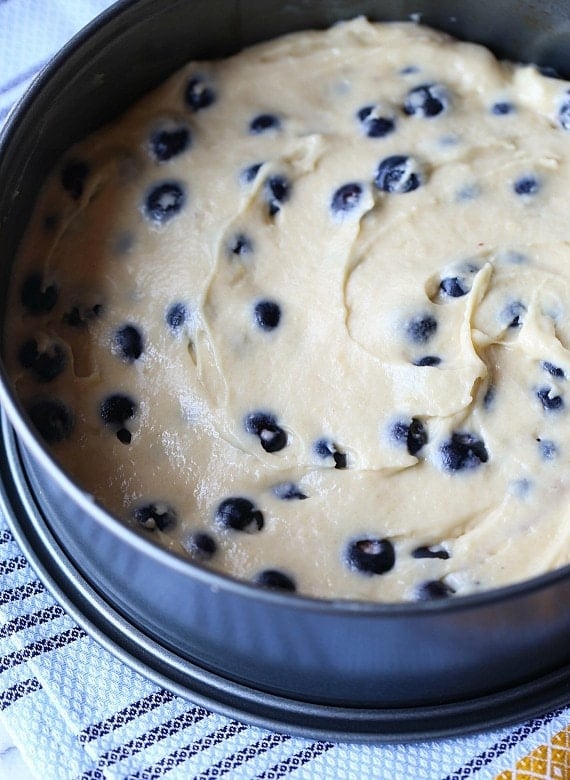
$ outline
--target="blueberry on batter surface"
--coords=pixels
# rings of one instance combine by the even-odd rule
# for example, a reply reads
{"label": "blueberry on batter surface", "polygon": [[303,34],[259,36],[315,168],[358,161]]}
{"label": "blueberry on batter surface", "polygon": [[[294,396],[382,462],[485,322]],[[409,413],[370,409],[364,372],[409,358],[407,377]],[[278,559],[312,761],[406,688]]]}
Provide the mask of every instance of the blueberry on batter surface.
{"label": "blueberry on batter surface", "polygon": [[41,274],[37,273],[33,273],[26,278],[21,288],[20,298],[23,305],[29,313],[38,315],[52,310],[56,304],[58,299],[58,288],[53,284],[45,285]]}
{"label": "blueberry on batter surface", "polygon": [[282,427],[277,424],[277,419],[274,415],[263,412],[252,412],[246,416],[244,425],[246,432],[257,436],[263,449],[270,454],[281,450],[287,445],[287,434]]}
{"label": "blueberry on batter surface", "polygon": [[467,470],[472,470],[487,462],[489,458],[488,453],[483,440],[471,433],[465,432],[457,432],[452,434],[451,438],[442,444],[440,450],[442,464],[445,470],[451,472]]}
{"label": "blueberry on batter surface", "polygon": [[290,592],[295,592],[297,588],[293,578],[281,571],[273,569],[266,569],[257,574],[253,579],[253,582],[258,585],[269,589]]}
{"label": "blueberry on batter surface", "polygon": [[346,550],[346,563],[351,570],[367,575],[382,575],[392,570],[396,562],[396,558],[394,546],[390,540],[371,537],[356,540],[349,543]]}
{"label": "blueberry on batter surface", "polygon": [[28,369],[39,382],[46,383],[50,382],[62,373],[65,369],[67,361],[65,352],[59,343],[55,342],[51,342],[46,348],[40,350],[36,339],[28,339],[20,348],[18,353],[20,362],[24,368]]}
{"label": "blueberry on batter surface", "polygon": [[382,160],[378,167],[374,181],[377,188],[385,192],[399,194],[407,193],[417,189],[423,184],[423,176],[421,168],[417,162],[411,157],[403,155],[393,155]]}
{"label": "blueberry on batter surface", "polygon": [[261,511],[257,508],[253,502],[248,499],[241,497],[230,497],[221,502],[217,508],[215,515],[215,521],[221,527],[250,533],[263,530],[264,525],[264,517]]}
{"label": "blueberry on batter surface", "polygon": [[74,427],[74,416],[67,406],[62,401],[55,399],[48,399],[35,402],[29,407],[28,411],[33,424],[45,441],[50,444],[60,442],[68,438],[72,432]]}
{"label": "blueberry on batter surface", "polygon": [[405,113],[411,116],[417,116],[425,118],[433,118],[445,112],[449,104],[449,96],[446,88],[439,84],[425,84],[414,88],[407,94],[403,108]]}
{"label": "blueberry on batter surface", "polygon": [[168,222],[180,212],[186,203],[185,187],[179,182],[175,181],[166,181],[153,186],[149,191],[146,197],[144,205],[144,211],[147,217],[154,223],[161,224]]}
{"label": "blueberry on batter surface", "polygon": [[163,531],[169,530],[175,526],[177,522],[177,513],[171,506],[162,503],[156,502],[139,507],[134,510],[133,516],[138,525],[150,531],[158,530]]}

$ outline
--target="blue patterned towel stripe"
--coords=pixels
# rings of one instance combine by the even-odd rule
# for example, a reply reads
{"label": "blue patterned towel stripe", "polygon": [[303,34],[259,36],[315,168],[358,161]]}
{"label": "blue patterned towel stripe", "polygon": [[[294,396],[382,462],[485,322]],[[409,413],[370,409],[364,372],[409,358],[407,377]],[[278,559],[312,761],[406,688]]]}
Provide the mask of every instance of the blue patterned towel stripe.
{"label": "blue patterned towel stripe", "polygon": [[[39,779],[46,780],[182,780],[220,778],[231,780],[315,780],[359,780],[366,777],[375,780],[460,780],[472,777],[490,780],[500,771],[513,767],[517,760],[569,724],[570,709],[560,710],[510,729],[458,739],[419,744],[386,746],[337,744],[273,733],[215,714],[152,684],[96,644],[56,603],[27,562],[0,515],[0,718]],[[52,0],[46,4],[31,0],[0,0],[0,124],[39,70],[73,33],[110,4],[110,0]]]}

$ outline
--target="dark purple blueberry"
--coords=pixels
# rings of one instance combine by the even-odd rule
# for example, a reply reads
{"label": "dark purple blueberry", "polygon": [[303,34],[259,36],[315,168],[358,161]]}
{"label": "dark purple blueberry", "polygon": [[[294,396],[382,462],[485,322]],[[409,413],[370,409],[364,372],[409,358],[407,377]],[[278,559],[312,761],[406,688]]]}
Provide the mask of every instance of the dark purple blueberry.
{"label": "dark purple blueberry", "polygon": [[247,235],[240,233],[233,237],[229,243],[228,247],[231,254],[239,256],[248,254],[253,251],[253,244],[251,240]]}
{"label": "dark purple blueberry", "polygon": [[440,547],[426,546],[419,546],[412,551],[412,557],[416,559],[437,559],[446,560],[450,558],[450,555],[448,551]]}
{"label": "dark purple blueberry", "polygon": [[143,351],[143,338],[139,329],[135,325],[127,324],[118,329],[114,335],[113,342],[113,346],[116,352],[124,359],[130,362],[137,360],[141,355]]}
{"label": "dark purple blueberry", "polygon": [[543,459],[548,460],[553,460],[557,456],[558,452],[558,448],[554,441],[537,438],[537,441],[539,446],[539,450],[541,455]]}
{"label": "dark purple blueberry", "polygon": [[70,194],[73,199],[78,200],[81,196],[83,192],[86,178],[89,172],[89,166],[84,161],[78,160],[70,160],[63,167],[60,178],[63,188]]}
{"label": "dark purple blueberry", "polygon": [[197,75],[190,78],[187,84],[184,95],[185,101],[188,106],[193,112],[197,112],[211,106],[216,100],[216,94],[214,90],[202,76]]}
{"label": "dark purple blueberry", "polygon": [[375,107],[370,105],[362,108],[357,112],[357,117],[361,125],[363,131],[366,136],[372,138],[381,138],[395,131],[395,122],[394,118],[378,116],[376,113]]}
{"label": "dark purple blueberry", "polygon": [[166,313],[165,318],[168,327],[174,332],[180,329],[188,319],[188,310],[185,304],[180,302],[176,302],[169,307]]}
{"label": "dark purple blueberry", "polygon": [[422,422],[416,418],[412,418],[410,422],[397,422],[392,429],[392,436],[396,441],[406,445],[408,453],[415,456],[427,443],[428,439],[427,432]]}
{"label": "dark purple blueberry", "polygon": [[185,547],[187,551],[193,559],[200,561],[210,560],[215,554],[217,550],[217,544],[212,536],[203,532],[195,532],[186,540]]}
{"label": "dark purple blueberry", "polygon": [[359,204],[362,194],[362,186],[357,183],[347,183],[336,190],[332,197],[330,207],[334,215],[343,215],[355,209]]}
{"label": "dark purple blueberry", "polygon": [[431,314],[419,314],[407,321],[405,325],[405,332],[409,341],[418,344],[425,344],[435,335],[437,328],[437,321]]}
{"label": "dark purple blueberry", "polygon": [[309,497],[303,493],[295,483],[291,482],[283,482],[273,486],[272,491],[277,498],[288,501],[291,500],[303,500]]}
{"label": "dark purple blueberry", "polygon": [[265,588],[282,591],[292,592],[296,592],[296,585],[293,579],[286,574],[278,570],[267,569],[260,572],[253,579],[254,583]]}
{"label": "dark purple blueberry", "polygon": [[132,436],[131,432],[124,428],[122,428],[117,431],[116,435],[118,439],[121,443],[126,445],[130,444],[132,440]]}
{"label": "dark purple blueberry", "polygon": [[254,318],[258,327],[266,331],[271,331],[278,327],[281,317],[281,311],[280,307],[275,301],[267,300],[263,300],[256,303],[254,309]]}
{"label": "dark purple blueberry", "polygon": [[45,286],[41,274],[34,273],[27,277],[22,286],[20,296],[21,301],[24,307],[32,314],[41,314],[52,310],[56,303],[58,298],[58,288],[54,285]]}
{"label": "dark purple blueberry", "polygon": [[470,288],[466,285],[464,280],[458,277],[446,277],[440,283],[440,290],[446,295],[454,298],[461,297],[467,294]]}
{"label": "dark purple blueberry", "polygon": [[428,355],[417,359],[413,361],[413,365],[418,366],[429,366],[431,367],[440,365],[442,361],[441,357]]}
{"label": "dark purple blueberry", "polygon": [[264,196],[268,206],[270,216],[274,216],[280,211],[282,204],[289,200],[291,192],[291,185],[287,178],[281,175],[274,175],[267,179],[264,185]]}
{"label": "dark purple blueberry", "polygon": [[520,178],[513,185],[513,189],[516,194],[520,196],[533,195],[537,193],[540,188],[540,184],[537,178],[533,176],[528,175]]}
{"label": "dark purple blueberry", "polygon": [[88,322],[99,317],[103,312],[103,308],[102,304],[96,304],[91,307],[80,308],[79,306],[74,306],[67,312],[63,316],[63,322],[71,327],[78,328],[82,328],[87,326]]}
{"label": "dark purple blueberry", "polygon": [[185,126],[181,126],[173,129],[167,129],[157,130],[152,133],[150,139],[150,144],[151,152],[155,160],[159,162],[165,162],[186,150],[191,145],[191,137],[189,129]]}
{"label": "dark purple blueberry", "polygon": [[430,580],[432,581],[427,581],[418,586],[415,595],[417,600],[424,601],[434,600],[447,598],[452,596],[456,592],[453,588],[442,580]]}
{"label": "dark purple blueberry", "polygon": [[352,570],[368,575],[381,575],[391,570],[395,564],[395,550],[391,541],[387,539],[368,538],[351,541],[346,550],[346,560],[348,567]]}
{"label": "dark purple blueberry", "polygon": [[563,398],[559,395],[550,395],[553,391],[551,387],[546,386],[539,389],[536,394],[545,411],[561,411],[565,406]]}
{"label": "dark purple blueberry", "polygon": [[157,530],[164,531],[175,526],[177,519],[177,515],[174,509],[166,504],[160,503],[152,503],[141,507],[134,510],[133,517],[138,524],[147,530],[152,531]]}
{"label": "dark purple blueberry", "polygon": [[406,114],[426,118],[432,118],[446,111],[449,105],[449,98],[446,88],[438,84],[425,84],[416,87],[409,91],[404,102],[403,109]]}
{"label": "dark purple blueberry", "polygon": [[255,163],[243,169],[240,176],[240,180],[244,183],[252,183],[255,179],[261,168],[264,163]]}
{"label": "dark purple blueberry", "polygon": [[558,120],[561,127],[566,130],[570,130],[570,90],[567,90],[562,97],[559,105],[558,114]]}
{"label": "dark purple blueberry", "polygon": [[374,182],[377,188],[388,193],[401,194],[410,192],[420,187],[423,183],[423,176],[414,158],[402,155],[393,155],[380,161],[375,177]]}
{"label": "dark purple blueberry", "polygon": [[69,437],[74,427],[74,420],[73,415],[66,405],[62,402],[55,399],[38,401],[31,406],[28,411],[33,424],[45,441],[49,444],[59,442]]}
{"label": "dark purple blueberry", "polygon": [[501,314],[501,320],[510,328],[517,328],[521,327],[525,314],[527,310],[525,305],[518,300],[507,305]]}
{"label": "dark purple blueberry", "polygon": [[148,219],[158,224],[162,224],[168,221],[177,215],[185,205],[186,199],[184,186],[180,182],[174,181],[166,181],[155,185],[148,191],[144,205],[144,212]]}
{"label": "dark purple blueberry", "polygon": [[505,101],[500,101],[492,105],[491,109],[491,113],[496,116],[503,116],[511,113],[515,110],[513,104]]}
{"label": "dark purple blueberry", "polygon": [[255,135],[274,130],[279,130],[281,126],[280,119],[275,115],[267,113],[258,115],[251,120],[249,127],[249,132]]}
{"label": "dark purple blueberry", "polygon": [[121,426],[127,421],[131,419],[135,416],[137,409],[137,405],[133,399],[126,395],[122,394],[114,394],[104,399],[100,405],[100,416],[105,424]]}
{"label": "dark purple blueberry", "polygon": [[457,432],[452,434],[450,439],[444,442],[440,448],[441,460],[444,469],[451,472],[474,469],[488,461],[488,454],[484,442],[473,434],[462,432]]}
{"label": "dark purple blueberry", "polygon": [[316,441],[314,447],[315,453],[323,459],[332,457],[336,469],[343,469],[347,468],[347,455],[338,449],[337,445],[333,442],[324,438]]}
{"label": "dark purple blueberry", "polygon": [[246,416],[244,425],[246,432],[255,435],[259,438],[262,447],[266,452],[271,453],[279,451],[287,445],[287,434],[278,424],[274,415],[262,412],[253,412]]}
{"label": "dark purple blueberry", "polygon": [[36,339],[33,338],[26,341],[20,348],[18,355],[21,365],[25,368],[31,371],[34,376],[39,382],[46,383],[50,382],[63,372],[67,363],[66,355],[64,350],[58,343],[53,342],[42,351],[40,351]]}
{"label": "dark purple blueberry", "polygon": [[231,497],[221,502],[216,511],[215,515],[215,519],[218,525],[238,531],[250,532],[261,531],[264,526],[264,518],[262,513],[250,500],[239,497]]}
{"label": "dark purple blueberry", "polygon": [[546,371],[549,374],[555,377],[560,378],[565,378],[565,373],[563,369],[547,361],[542,361],[541,364],[542,369]]}

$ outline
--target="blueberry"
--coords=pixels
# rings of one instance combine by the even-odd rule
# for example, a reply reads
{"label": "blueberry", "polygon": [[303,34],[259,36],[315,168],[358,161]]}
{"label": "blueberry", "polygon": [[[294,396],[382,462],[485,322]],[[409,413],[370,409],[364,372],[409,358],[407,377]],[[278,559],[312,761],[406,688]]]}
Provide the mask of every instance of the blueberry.
{"label": "blueberry", "polygon": [[542,361],[541,366],[547,373],[555,377],[560,378],[565,378],[565,373],[563,369],[547,361]]}
{"label": "blueberry", "polygon": [[442,580],[432,580],[422,583],[416,590],[416,599],[424,601],[441,599],[450,597],[455,593],[454,589]]}
{"label": "blueberry", "polygon": [[513,185],[513,189],[516,194],[520,196],[533,195],[537,193],[540,187],[538,179],[533,176],[528,175],[520,178]]}
{"label": "blueberry", "polygon": [[217,550],[217,544],[212,536],[203,532],[195,532],[187,539],[184,546],[193,559],[201,561],[209,560],[213,557]]}
{"label": "blueberry", "polygon": [[187,320],[188,318],[188,311],[186,305],[180,302],[175,302],[168,309],[165,316],[165,320],[169,328],[174,332],[180,329]]}
{"label": "blueberry", "polygon": [[138,359],[141,355],[143,351],[143,338],[141,333],[137,327],[133,325],[127,324],[118,329],[114,335],[113,346],[116,351],[121,357],[130,362]]}
{"label": "blueberry", "polygon": [[337,189],[333,195],[330,206],[331,210],[334,215],[343,215],[355,209],[359,204],[362,194],[362,186],[357,183],[348,183]]}
{"label": "blueberry", "polygon": [[127,421],[131,419],[135,416],[137,410],[137,406],[134,400],[128,396],[123,394],[113,394],[104,399],[100,405],[100,414],[101,418],[105,424],[121,426]]}
{"label": "blueberry", "polygon": [[412,418],[411,422],[397,422],[392,429],[392,436],[398,442],[405,444],[410,455],[416,455],[428,441],[428,436],[425,428],[422,422],[416,418]]}
{"label": "blueberry", "polygon": [[274,330],[279,324],[281,317],[281,311],[280,307],[276,302],[269,300],[262,300],[255,304],[254,311],[254,318],[257,326],[263,330],[268,331]]}
{"label": "blueberry", "polygon": [[165,181],[152,187],[147,194],[144,205],[144,212],[148,219],[158,224],[162,224],[168,221],[178,214],[185,204],[186,200],[185,189],[181,183],[174,181]]}
{"label": "blueberry", "polygon": [[280,211],[281,205],[289,200],[291,191],[291,186],[287,178],[281,175],[274,175],[267,179],[264,186],[264,196],[269,208],[269,215],[274,216]]}
{"label": "blueberry", "polygon": [[448,107],[449,103],[448,94],[446,88],[438,84],[425,84],[414,88],[409,91],[405,99],[403,109],[406,114],[427,118],[432,118],[444,112]]}
{"label": "blueberry", "polygon": [[517,328],[521,327],[523,320],[523,316],[527,310],[525,305],[518,300],[507,305],[501,314],[501,320],[510,328]]}
{"label": "blueberry", "polygon": [[250,183],[254,181],[257,175],[261,168],[263,163],[255,163],[243,169],[240,175],[240,180],[244,183]]}
{"label": "blueberry", "polygon": [[152,133],[150,139],[150,144],[151,152],[155,160],[159,162],[165,162],[176,156],[184,151],[190,146],[191,138],[189,129],[184,126],[173,129],[167,129],[157,130]]}
{"label": "blueberry", "polygon": [[27,277],[22,286],[20,296],[21,301],[24,307],[32,314],[39,314],[51,311],[57,302],[58,296],[58,288],[54,285],[45,286],[42,277],[39,273],[34,273]]}
{"label": "blueberry", "polygon": [[63,187],[71,196],[73,199],[78,200],[81,196],[83,192],[86,178],[89,172],[89,167],[84,161],[78,160],[70,160],[64,166],[61,172],[60,180]]}
{"label": "blueberry", "polygon": [[557,456],[558,452],[558,447],[553,441],[549,440],[545,440],[538,438],[537,441],[539,446],[539,450],[541,455],[543,459],[548,460],[552,460]]}
{"label": "blueberry", "polygon": [[448,551],[440,547],[440,548],[429,546],[419,546],[412,551],[412,557],[416,559],[437,559],[446,560],[450,558],[450,555]]}
{"label": "blueberry", "polygon": [[483,407],[488,410],[493,404],[496,394],[496,388],[491,385],[486,391],[483,398]]}
{"label": "blueberry", "polygon": [[515,110],[513,104],[505,101],[500,101],[492,105],[491,109],[491,113],[496,116],[503,116],[511,113]]}
{"label": "blueberry", "polygon": [[126,445],[130,444],[132,440],[132,436],[131,432],[124,428],[122,428],[117,431],[116,436],[120,442]]}
{"label": "blueberry", "polygon": [[216,100],[216,94],[214,90],[201,75],[197,75],[190,78],[186,86],[184,97],[186,103],[193,112],[197,112],[211,106]]}
{"label": "blueberry", "polygon": [[378,116],[374,106],[366,106],[357,111],[357,117],[361,124],[362,129],[366,136],[372,138],[381,138],[395,131],[395,122],[393,118]]}
{"label": "blueberry", "polygon": [[260,572],[253,578],[253,582],[258,585],[270,589],[291,592],[296,592],[296,584],[292,578],[279,570],[268,569]]}
{"label": "blueberry", "polygon": [[63,372],[67,362],[66,355],[62,347],[56,342],[51,343],[44,351],[39,351],[38,344],[36,339],[29,339],[21,346],[18,354],[21,365],[32,372],[35,377],[39,382],[46,383],[51,381]]}
{"label": "blueberry", "polygon": [[469,291],[469,287],[465,284],[464,280],[457,277],[446,277],[440,283],[440,290],[447,296],[455,298],[465,296]]}
{"label": "blueberry", "polygon": [[350,542],[346,550],[346,560],[348,567],[352,570],[368,575],[380,575],[388,572],[395,566],[395,550],[391,541],[387,539],[369,538],[365,538]]}
{"label": "blueberry", "polygon": [[167,505],[162,503],[153,503],[134,509],[133,516],[138,524],[147,530],[152,531],[156,529],[163,531],[174,526],[177,521],[177,515],[174,509]]}
{"label": "blueberry", "polygon": [[261,134],[268,131],[275,130],[279,130],[281,126],[281,123],[279,119],[276,115],[266,113],[258,115],[251,120],[249,127],[249,132],[252,134]]}
{"label": "blueberry", "polygon": [[419,344],[425,344],[435,335],[437,328],[437,321],[431,314],[419,314],[407,321],[405,325],[405,332],[407,337],[411,342]]}
{"label": "blueberry", "polygon": [[59,442],[69,437],[74,427],[74,419],[72,413],[64,403],[58,400],[42,400],[35,403],[29,408],[29,414],[33,424],[45,441],[49,444]]}
{"label": "blueberry", "polygon": [[245,419],[244,426],[247,433],[253,434],[259,437],[262,448],[269,453],[277,452],[284,448],[287,444],[287,434],[277,423],[275,416],[264,412],[254,412],[247,415]]}
{"label": "blueberry", "polygon": [[71,327],[79,328],[86,327],[88,322],[101,316],[104,310],[103,304],[96,304],[91,307],[80,308],[79,306],[74,306],[67,312],[63,316],[63,322]]}
{"label": "blueberry", "polygon": [[561,101],[559,105],[558,116],[558,120],[561,127],[566,130],[570,130],[570,90],[568,90],[562,97]]}
{"label": "blueberry", "polygon": [[253,244],[250,238],[244,234],[240,233],[233,237],[228,246],[230,254],[239,256],[248,254],[253,251]]}
{"label": "blueberry", "polygon": [[561,411],[565,406],[563,398],[559,395],[551,395],[552,391],[551,387],[546,386],[539,389],[536,394],[545,411]]}
{"label": "blueberry", "polygon": [[474,469],[488,461],[488,454],[484,442],[471,433],[458,432],[452,434],[450,439],[442,444],[440,451],[442,464],[445,470],[449,472]]}
{"label": "blueberry", "polygon": [[335,469],[343,469],[347,468],[347,455],[338,449],[337,445],[331,441],[323,438],[316,441],[314,448],[316,454],[322,458],[327,458],[332,457],[335,464]]}
{"label": "blueberry", "polygon": [[418,366],[437,366],[441,364],[442,360],[441,357],[428,355],[417,359],[413,361],[413,365]]}
{"label": "blueberry", "polygon": [[273,486],[272,491],[277,498],[288,501],[291,500],[303,500],[309,498],[298,487],[294,482],[283,482]]}
{"label": "blueberry", "polygon": [[411,157],[402,155],[393,155],[382,160],[378,167],[374,181],[377,188],[385,192],[390,193],[401,194],[410,192],[420,187],[423,183],[423,176],[415,159]]}
{"label": "blueberry", "polygon": [[215,519],[218,524],[223,527],[239,531],[249,532],[262,531],[264,524],[264,518],[262,513],[250,500],[239,497],[231,497],[221,502],[216,511],[215,515]]}

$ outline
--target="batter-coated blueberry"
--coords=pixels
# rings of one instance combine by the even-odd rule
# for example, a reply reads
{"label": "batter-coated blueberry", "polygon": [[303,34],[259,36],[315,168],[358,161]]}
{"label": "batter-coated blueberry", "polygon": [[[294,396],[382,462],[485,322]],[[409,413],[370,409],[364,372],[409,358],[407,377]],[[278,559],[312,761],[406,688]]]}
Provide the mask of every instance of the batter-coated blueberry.
{"label": "batter-coated blueberry", "polygon": [[347,455],[338,449],[337,445],[333,442],[324,438],[316,441],[314,447],[315,453],[322,458],[327,458],[332,457],[336,469],[345,469],[347,466]]}
{"label": "batter-coated blueberry", "polygon": [[505,101],[500,101],[493,104],[491,108],[491,113],[496,116],[502,116],[510,114],[514,112],[514,107],[512,103]]}
{"label": "batter-coated blueberry", "polygon": [[441,357],[436,356],[428,355],[419,358],[413,361],[413,365],[421,367],[424,366],[434,367],[440,365],[442,361]]}
{"label": "batter-coated blueberry", "polygon": [[259,328],[265,331],[271,331],[278,327],[281,317],[281,308],[275,301],[267,300],[263,300],[256,303],[254,309],[254,318],[256,323]]}
{"label": "batter-coated blueberry", "polygon": [[386,573],[394,567],[396,558],[394,546],[390,540],[373,537],[351,541],[346,548],[345,556],[348,567],[352,570],[367,575],[381,575]]}
{"label": "batter-coated blueberry", "polygon": [[277,424],[277,420],[275,416],[271,414],[263,412],[254,412],[247,415],[245,419],[245,430],[249,433],[255,435],[259,438],[262,447],[267,453],[272,453],[282,450],[287,444],[287,433]]}
{"label": "batter-coated blueberry", "polygon": [[178,214],[185,205],[186,199],[185,188],[180,182],[174,181],[166,181],[155,185],[150,189],[146,197],[144,205],[144,212],[148,219],[157,224],[163,224],[169,221]]}
{"label": "batter-coated blueberry", "polygon": [[289,200],[291,193],[291,184],[285,176],[279,175],[274,175],[267,179],[264,186],[264,197],[268,205],[269,216],[274,216],[280,211],[283,204]]}
{"label": "batter-coated blueberry", "polygon": [[565,379],[565,373],[563,369],[559,367],[548,361],[541,361],[541,367],[549,374],[557,378]]}
{"label": "batter-coated blueberry", "polygon": [[412,551],[412,557],[416,559],[437,559],[446,560],[450,558],[449,552],[443,548],[430,546],[419,546]]}
{"label": "batter-coated blueberry", "polygon": [[262,513],[250,500],[240,497],[230,497],[221,502],[217,508],[215,515],[215,522],[222,527],[245,532],[252,532],[261,531],[264,526],[264,517]]}
{"label": "batter-coated blueberry", "polygon": [[513,185],[513,189],[516,194],[522,196],[527,196],[536,194],[540,188],[540,184],[537,178],[533,176],[528,175],[520,178]]}
{"label": "batter-coated blueberry", "polygon": [[171,305],[166,312],[165,319],[168,326],[173,332],[177,332],[184,324],[188,318],[188,310],[185,304],[181,302],[176,302]]}
{"label": "batter-coated blueberry", "polygon": [[431,340],[437,330],[437,321],[431,314],[418,314],[408,320],[405,324],[405,332],[409,341],[418,344],[424,344]]}
{"label": "batter-coated blueberry", "polygon": [[446,277],[440,283],[440,289],[447,296],[455,298],[464,296],[469,292],[469,288],[463,279],[458,277]]}
{"label": "batter-coated blueberry", "polygon": [[363,190],[361,185],[357,183],[347,183],[338,188],[334,193],[332,197],[330,206],[331,210],[334,215],[344,215],[356,209],[360,202]]}
{"label": "batter-coated blueberry", "polygon": [[567,90],[562,97],[559,105],[558,112],[558,121],[561,127],[566,130],[570,130],[570,90]]}
{"label": "batter-coated blueberry", "polygon": [[415,594],[417,599],[422,601],[431,600],[443,599],[451,597],[455,592],[455,590],[443,580],[431,580],[423,583],[417,588]]}
{"label": "batter-coated blueberry", "polygon": [[62,441],[70,436],[74,427],[74,416],[67,406],[61,401],[57,399],[38,400],[29,407],[28,411],[33,424],[45,441],[50,444]]}
{"label": "batter-coated blueberry", "polygon": [[287,501],[294,500],[304,500],[308,498],[294,482],[283,482],[273,486],[272,491],[276,498]]}
{"label": "batter-coated blueberry", "polygon": [[258,585],[269,589],[290,592],[295,592],[297,588],[293,578],[281,571],[273,569],[268,569],[260,572],[253,578],[253,582]]}
{"label": "batter-coated blueberry", "polygon": [[406,114],[426,118],[432,118],[446,111],[449,105],[449,99],[447,89],[439,84],[425,84],[416,87],[409,91],[406,97],[403,108]]}
{"label": "batter-coated blueberry", "polygon": [[186,104],[193,112],[197,112],[209,107],[215,102],[217,97],[213,88],[202,75],[196,75],[191,77],[187,83],[184,95]]}
{"label": "batter-coated blueberry", "polygon": [[563,398],[559,395],[553,395],[553,388],[546,386],[537,390],[536,394],[545,411],[561,411],[565,406]]}
{"label": "batter-coated blueberry", "polygon": [[357,113],[357,117],[361,125],[361,127],[365,135],[370,138],[382,138],[394,132],[396,124],[394,118],[381,116],[373,105],[362,107]]}
{"label": "batter-coated blueberry", "polygon": [[395,194],[402,194],[410,192],[420,187],[423,183],[423,174],[421,168],[415,159],[409,156],[401,155],[393,155],[381,161],[377,170],[374,181],[376,187],[382,191]]}
{"label": "batter-coated blueberry", "polygon": [[230,240],[228,247],[230,253],[237,256],[245,255],[251,253],[253,250],[253,242],[245,233],[239,233]]}
{"label": "batter-coated blueberry", "polygon": [[86,179],[89,172],[89,167],[86,162],[79,160],[70,160],[63,167],[60,178],[63,188],[70,194],[73,199],[78,200],[83,193]]}
{"label": "batter-coated blueberry", "polygon": [[136,508],[133,513],[133,516],[138,525],[150,531],[158,530],[163,531],[173,527],[177,521],[177,513],[173,508],[166,504],[156,502]]}
{"label": "batter-coated blueberry", "polygon": [[473,434],[465,432],[456,432],[451,435],[451,438],[443,443],[440,449],[441,461],[444,469],[451,472],[474,469],[487,462],[489,457],[483,440]]}
{"label": "batter-coated blueberry", "polygon": [[190,130],[185,126],[181,126],[171,129],[162,129],[154,131],[151,135],[150,140],[150,144],[151,152],[155,160],[159,162],[165,162],[185,151],[190,146],[191,140]]}
{"label": "batter-coated blueberry", "polygon": [[137,360],[143,352],[144,346],[143,338],[139,329],[135,326],[131,324],[126,324],[117,330],[114,335],[113,346],[117,353],[124,359],[130,362]]}
{"label": "batter-coated blueberry", "polygon": [[53,284],[45,286],[41,274],[37,273],[33,273],[24,280],[20,293],[20,298],[23,305],[30,314],[36,315],[51,311],[57,302],[58,298],[58,288]]}
{"label": "batter-coated blueberry", "polygon": [[410,455],[415,455],[428,443],[428,434],[422,422],[417,418],[412,418],[411,421],[397,422],[392,428],[392,436],[398,442],[405,444]]}
{"label": "batter-coated blueberry", "polygon": [[195,532],[188,537],[184,544],[185,548],[194,560],[201,561],[206,561],[211,559],[215,554],[217,550],[217,545],[215,540],[210,534],[203,532]]}
{"label": "batter-coated blueberry", "polygon": [[264,133],[268,131],[276,131],[280,129],[281,125],[280,119],[274,114],[265,113],[256,116],[251,121],[249,127],[249,133],[256,135]]}
{"label": "batter-coated blueberry", "polygon": [[56,342],[52,342],[44,349],[40,351],[37,340],[32,338],[27,340],[20,348],[18,354],[21,365],[30,371],[39,382],[46,383],[50,382],[62,373],[65,369],[67,362],[66,354],[61,345]]}
{"label": "batter-coated blueberry", "polygon": [[102,401],[100,405],[100,414],[101,418],[105,424],[122,426],[127,421],[131,419],[135,416],[137,409],[137,404],[129,395],[118,393],[109,396]]}

